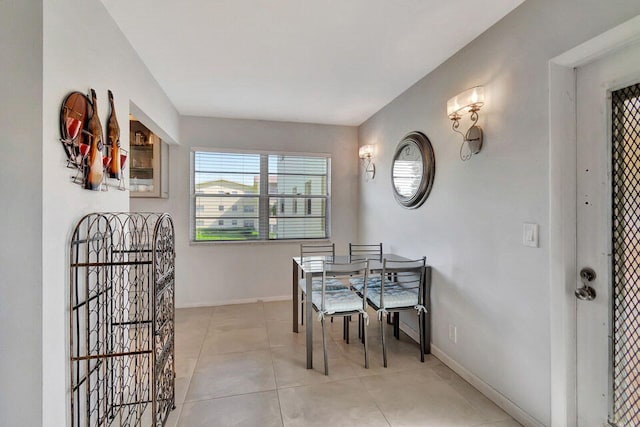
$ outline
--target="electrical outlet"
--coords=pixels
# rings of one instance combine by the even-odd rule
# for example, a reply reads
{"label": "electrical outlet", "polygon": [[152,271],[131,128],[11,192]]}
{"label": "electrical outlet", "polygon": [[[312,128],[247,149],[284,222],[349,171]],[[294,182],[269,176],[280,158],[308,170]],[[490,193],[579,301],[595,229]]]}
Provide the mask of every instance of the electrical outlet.
{"label": "electrical outlet", "polygon": [[451,324],[449,324],[449,340],[454,343],[457,343],[457,329],[455,325]]}

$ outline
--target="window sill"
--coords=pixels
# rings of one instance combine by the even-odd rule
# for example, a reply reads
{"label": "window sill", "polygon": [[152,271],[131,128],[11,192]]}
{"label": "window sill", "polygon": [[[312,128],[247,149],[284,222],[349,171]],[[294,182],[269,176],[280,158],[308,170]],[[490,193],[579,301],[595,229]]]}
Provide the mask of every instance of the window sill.
{"label": "window sill", "polygon": [[276,245],[285,244],[294,244],[298,245],[304,243],[329,243],[331,238],[320,238],[318,239],[302,239],[280,240],[270,240],[226,241],[196,241],[190,240],[189,245],[192,246],[212,246],[237,245],[263,245],[278,244]]}

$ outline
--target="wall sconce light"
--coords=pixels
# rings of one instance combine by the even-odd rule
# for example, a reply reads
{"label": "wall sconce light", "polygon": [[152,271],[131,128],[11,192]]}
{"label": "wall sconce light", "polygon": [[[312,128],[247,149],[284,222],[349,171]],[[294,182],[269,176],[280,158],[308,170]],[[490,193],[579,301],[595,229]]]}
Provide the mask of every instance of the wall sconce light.
{"label": "wall sconce light", "polygon": [[363,162],[364,171],[366,182],[372,180],[375,176],[375,165],[372,161],[374,157],[374,145],[364,145],[359,148],[359,157]]}
{"label": "wall sconce light", "polygon": [[[483,142],[483,132],[481,127],[477,125],[478,119],[478,112],[484,104],[484,90],[482,86],[477,86],[463,92],[450,99],[447,103],[447,112],[449,119],[453,121],[452,130],[461,135],[463,140],[460,150],[460,158],[464,161],[468,160],[475,154],[480,153]],[[473,123],[464,135],[459,129],[461,116],[467,113],[471,113],[470,117]]]}

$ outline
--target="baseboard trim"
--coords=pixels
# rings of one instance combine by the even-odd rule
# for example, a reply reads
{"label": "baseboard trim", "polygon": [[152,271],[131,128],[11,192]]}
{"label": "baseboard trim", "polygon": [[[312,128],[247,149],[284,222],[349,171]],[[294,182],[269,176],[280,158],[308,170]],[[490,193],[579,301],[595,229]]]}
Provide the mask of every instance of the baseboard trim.
{"label": "baseboard trim", "polygon": [[418,344],[420,340],[418,331],[415,330],[409,326],[409,325],[402,321],[400,321],[400,330],[410,337],[412,339]]}
{"label": "baseboard trim", "polygon": [[175,308],[193,308],[206,307],[228,305],[232,305],[252,303],[261,302],[270,302],[291,300],[291,295],[286,295],[284,296],[262,297],[240,299],[226,300],[222,301],[210,302],[187,304],[181,304]]}
{"label": "baseboard trim", "polygon": [[[544,425],[519,407],[505,396],[468,370],[461,365],[432,343],[431,344],[431,351],[432,355],[441,361],[479,391],[486,397],[497,405],[515,419],[526,427],[544,427]],[[418,343],[419,341],[419,333],[404,322],[400,321],[400,328],[404,333]]]}
{"label": "baseboard trim", "polygon": [[431,344],[432,354],[482,393],[486,397],[492,401],[525,427],[544,427],[544,425],[502,394],[454,360],[436,346]]}

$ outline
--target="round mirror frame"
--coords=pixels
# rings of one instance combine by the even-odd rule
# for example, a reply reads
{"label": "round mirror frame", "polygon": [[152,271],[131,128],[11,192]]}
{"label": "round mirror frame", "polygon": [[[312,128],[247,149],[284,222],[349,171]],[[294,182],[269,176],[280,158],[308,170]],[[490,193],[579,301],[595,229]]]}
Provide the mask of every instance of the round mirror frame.
{"label": "round mirror frame", "polygon": [[[435,174],[435,156],[432,145],[426,135],[418,131],[414,131],[406,135],[398,144],[394,153],[391,168],[391,179],[394,197],[399,204],[404,207],[410,209],[415,209],[421,206],[428,197],[432,188]],[[394,163],[404,148],[410,144],[417,146],[420,152],[420,158],[422,161],[422,173],[417,190],[412,196],[407,197],[398,193],[393,176]]]}

